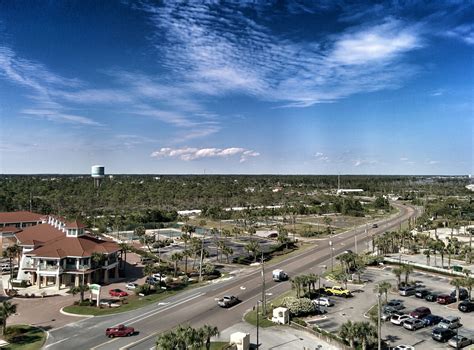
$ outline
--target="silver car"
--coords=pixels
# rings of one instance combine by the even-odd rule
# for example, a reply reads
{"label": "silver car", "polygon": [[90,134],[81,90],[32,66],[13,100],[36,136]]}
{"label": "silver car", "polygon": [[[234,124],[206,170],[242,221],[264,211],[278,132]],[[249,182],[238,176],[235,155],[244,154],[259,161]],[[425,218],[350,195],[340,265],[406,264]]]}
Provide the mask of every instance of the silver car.
{"label": "silver car", "polygon": [[462,348],[468,345],[472,344],[472,340],[461,335],[456,335],[448,341],[448,345],[457,349]]}
{"label": "silver car", "polygon": [[424,327],[424,322],[418,319],[411,318],[403,322],[403,327],[406,329],[414,331],[416,330]]}
{"label": "silver car", "polygon": [[326,297],[321,297],[311,301],[316,305],[323,306],[327,306],[329,307],[334,305],[334,302],[330,299]]}

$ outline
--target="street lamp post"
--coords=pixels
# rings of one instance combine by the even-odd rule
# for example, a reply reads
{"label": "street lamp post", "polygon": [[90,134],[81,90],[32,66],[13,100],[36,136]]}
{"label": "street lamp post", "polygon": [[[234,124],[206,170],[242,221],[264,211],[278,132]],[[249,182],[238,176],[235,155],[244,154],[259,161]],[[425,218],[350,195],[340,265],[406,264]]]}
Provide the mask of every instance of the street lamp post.
{"label": "street lamp post", "polygon": [[333,254],[332,241],[329,241],[330,252],[331,256],[331,272],[333,272]]}
{"label": "street lamp post", "polygon": [[378,350],[381,350],[381,299],[381,294],[382,293],[378,292],[377,297],[378,301],[377,306],[378,304],[378,312],[377,323],[378,333],[377,331],[378,339]]}
{"label": "street lamp post", "polygon": [[257,315],[256,323],[257,325],[256,342],[256,349],[258,349],[260,344],[259,343],[259,303],[262,301],[258,300],[257,301],[257,309],[256,307]]}

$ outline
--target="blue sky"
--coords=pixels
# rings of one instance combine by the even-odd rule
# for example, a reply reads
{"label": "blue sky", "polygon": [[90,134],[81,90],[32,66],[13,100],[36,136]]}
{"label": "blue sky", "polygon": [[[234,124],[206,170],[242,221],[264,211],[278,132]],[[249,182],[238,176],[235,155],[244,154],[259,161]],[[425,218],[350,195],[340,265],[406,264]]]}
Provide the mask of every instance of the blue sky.
{"label": "blue sky", "polygon": [[474,8],[471,1],[413,2],[402,6],[396,1],[369,5],[331,1],[264,1],[223,2],[71,1],[0,1],[0,173],[88,173],[92,164],[105,164],[107,173],[196,173],[373,174],[468,174],[473,172],[474,72]]}

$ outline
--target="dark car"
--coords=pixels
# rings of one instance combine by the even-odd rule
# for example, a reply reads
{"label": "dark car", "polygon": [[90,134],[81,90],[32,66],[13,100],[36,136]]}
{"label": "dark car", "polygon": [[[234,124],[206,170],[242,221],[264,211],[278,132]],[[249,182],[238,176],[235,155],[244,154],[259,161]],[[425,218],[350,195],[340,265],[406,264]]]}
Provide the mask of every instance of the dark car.
{"label": "dark car", "polygon": [[407,296],[414,295],[416,291],[416,288],[411,286],[404,286],[399,288],[399,294],[402,296]]}
{"label": "dark car", "polygon": [[420,289],[422,290],[417,290],[415,293],[415,297],[418,298],[425,298],[429,293],[430,295],[430,291],[426,289]]}
{"label": "dark car", "polygon": [[430,314],[431,314],[431,312],[429,308],[425,307],[419,307],[417,308],[409,314],[412,318],[419,319],[421,319]]}
{"label": "dark car", "polygon": [[135,333],[135,329],[133,327],[129,327],[122,325],[118,325],[120,326],[107,328],[105,332],[106,336],[110,338],[119,337],[131,336]]}
{"label": "dark car", "polygon": [[474,310],[474,302],[468,301],[464,300],[466,301],[461,302],[458,306],[458,310],[462,312],[470,312]]}
{"label": "dark car", "polygon": [[431,292],[425,296],[425,300],[429,302],[435,302],[437,301],[437,297],[442,293],[435,292]]}
{"label": "dark car", "polygon": [[428,315],[422,318],[423,324],[424,322],[425,327],[436,325],[439,323],[440,323],[443,318],[443,317],[431,314]]}
{"label": "dark car", "polygon": [[[459,293],[459,298],[460,300],[464,300],[468,298],[469,294],[467,290],[464,288],[460,288]],[[456,298],[456,290],[453,290],[450,295],[455,298]]]}
{"label": "dark car", "polygon": [[456,301],[456,298],[451,296],[447,294],[442,294],[438,296],[436,301],[440,304],[445,305],[453,303]]}
{"label": "dark car", "polygon": [[435,328],[432,332],[432,339],[433,339],[440,342],[445,342],[447,341],[456,335],[456,332],[450,329],[439,328]]}

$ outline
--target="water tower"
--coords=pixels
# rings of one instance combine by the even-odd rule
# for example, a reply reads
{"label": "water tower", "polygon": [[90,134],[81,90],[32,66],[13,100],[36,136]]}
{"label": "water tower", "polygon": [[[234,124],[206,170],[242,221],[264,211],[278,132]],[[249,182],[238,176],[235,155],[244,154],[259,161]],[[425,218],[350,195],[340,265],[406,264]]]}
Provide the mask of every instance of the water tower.
{"label": "water tower", "polygon": [[105,167],[102,165],[93,165],[91,168],[91,176],[94,180],[95,187],[99,187],[102,181],[102,180],[105,176]]}

